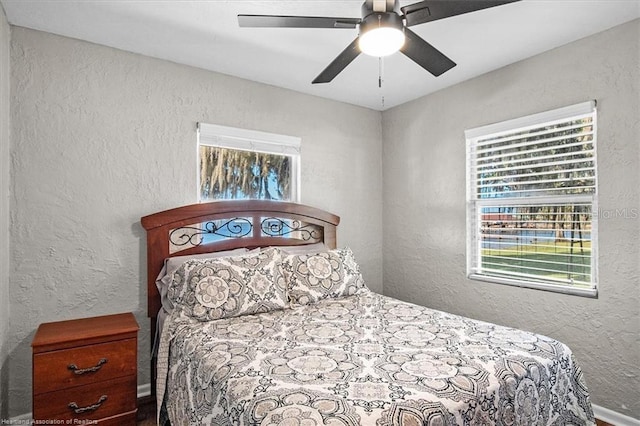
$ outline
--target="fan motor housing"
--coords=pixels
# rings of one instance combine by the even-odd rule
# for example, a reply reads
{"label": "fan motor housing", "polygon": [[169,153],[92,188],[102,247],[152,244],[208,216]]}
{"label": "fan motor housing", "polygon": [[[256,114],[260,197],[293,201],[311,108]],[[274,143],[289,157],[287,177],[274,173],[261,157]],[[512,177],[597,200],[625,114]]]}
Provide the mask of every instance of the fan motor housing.
{"label": "fan motor housing", "polygon": [[387,12],[383,13],[373,12],[365,16],[364,16],[359,26],[359,34],[361,35],[377,27],[387,27],[399,29],[401,32],[403,29],[403,19],[397,14],[393,12]]}

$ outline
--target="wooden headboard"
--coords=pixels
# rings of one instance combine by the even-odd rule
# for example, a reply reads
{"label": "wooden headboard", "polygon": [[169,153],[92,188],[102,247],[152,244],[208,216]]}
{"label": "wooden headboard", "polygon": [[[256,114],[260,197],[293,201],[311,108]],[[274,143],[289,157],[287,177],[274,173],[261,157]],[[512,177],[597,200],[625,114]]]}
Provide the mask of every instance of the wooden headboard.
{"label": "wooden headboard", "polygon": [[[189,205],[168,210],[142,217],[141,222],[147,233],[147,280],[148,316],[152,318],[156,317],[161,306],[160,296],[155,281],[164,264],[164,260],[169,257],[221,251],[244,247],[249,248],[276,246],[304,245],[322,242],[329,248],[336,248],[336,228],[340,220],[338,216],[313,207],[287,202],[259,200],[234,200],[232,201],[219,201]],[[155,320],[151,326],[155,329]]]}

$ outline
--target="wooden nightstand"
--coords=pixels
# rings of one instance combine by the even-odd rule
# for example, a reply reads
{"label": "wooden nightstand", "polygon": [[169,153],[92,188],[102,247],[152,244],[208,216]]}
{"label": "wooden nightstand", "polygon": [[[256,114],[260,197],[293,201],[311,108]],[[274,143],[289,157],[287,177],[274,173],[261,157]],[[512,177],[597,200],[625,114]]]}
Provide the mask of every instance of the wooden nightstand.
{"label": "wooden nightstand", "polygon": [[66,424],[89,424],[97,422],[101,425],[135,425],[137,408],[137,342],[138,324],[131,313],[40,324],[32,342],[33,362],[33,420],[67,420]]}

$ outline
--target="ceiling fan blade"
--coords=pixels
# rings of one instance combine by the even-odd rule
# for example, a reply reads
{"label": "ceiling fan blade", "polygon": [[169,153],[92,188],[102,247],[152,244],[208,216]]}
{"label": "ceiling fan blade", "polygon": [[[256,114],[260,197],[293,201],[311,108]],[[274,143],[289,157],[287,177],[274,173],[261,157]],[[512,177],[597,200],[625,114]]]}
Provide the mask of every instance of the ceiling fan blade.
{"label": "ceiling fan blade", "polygon": [[358,44],[358,37],[353,42],[334,59],[313,81],[312,84],[323,83],[327,83],[331,81],[343,70],[361,53]]}
{"label": "ceiling fan blade", "polygon": [[403,7],[402,6],[401,10],[406,20],[406,27],[433,21],[450,17],[515,2],[521,0],[426,0]]}
{"label": "ceiling fan blade", "polygon": [[360,23],[361,18],[318,17],[304,16],[287,16],[265,15],[250,15],[240,14],[238,17],[239,27],[278,27],[301,28],[355,28]]}
{"label": "ceiling fan blade", "polygon": [[441,52],[407,28],[405,28],[405,45],[399,50],[404,54],[430,73],[437,77],[455,66],[455,63]]}

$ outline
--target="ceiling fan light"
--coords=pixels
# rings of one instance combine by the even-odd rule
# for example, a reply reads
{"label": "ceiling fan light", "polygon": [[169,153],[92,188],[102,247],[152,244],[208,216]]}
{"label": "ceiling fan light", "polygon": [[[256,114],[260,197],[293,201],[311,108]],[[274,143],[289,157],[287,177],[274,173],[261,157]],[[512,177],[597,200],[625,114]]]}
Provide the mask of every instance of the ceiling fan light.
{"label": "ceiling fan light", "polygon": [[390,55],[398,51],[404,45],[405,39],[404,32],[396,27],[381,27],[373,28],[361,34],[358,41],[360,50],[365,54],[376,57],[382,57]]}

